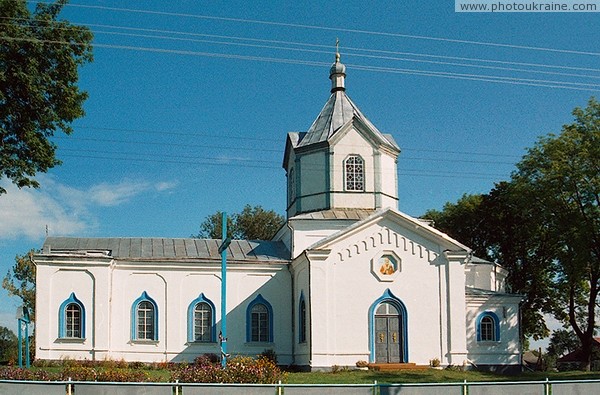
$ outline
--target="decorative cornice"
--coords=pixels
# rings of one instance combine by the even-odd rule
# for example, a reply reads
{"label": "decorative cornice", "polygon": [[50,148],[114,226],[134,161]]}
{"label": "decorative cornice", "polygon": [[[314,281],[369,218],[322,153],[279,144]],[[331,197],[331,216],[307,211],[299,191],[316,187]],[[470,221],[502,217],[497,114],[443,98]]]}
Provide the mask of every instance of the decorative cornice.
{"label": "decorative cornice", "polygon": [[362,254],[372,250],[380,249],[382,246],[400,250],[411,255],[416,256],[422,259],[427,259],[429,263],[434,261],[438,258],[439,254],[418,243],[403,236],[389,229],[384,229],[373,234],[365,239],[344,248],[337,252],[337,256],[340,262],[342,262],[354,256]]}

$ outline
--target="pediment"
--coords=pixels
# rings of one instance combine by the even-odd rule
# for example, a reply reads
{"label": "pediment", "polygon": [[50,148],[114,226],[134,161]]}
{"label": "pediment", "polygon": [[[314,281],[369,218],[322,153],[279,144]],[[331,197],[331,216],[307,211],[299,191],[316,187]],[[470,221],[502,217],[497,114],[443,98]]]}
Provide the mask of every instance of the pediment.
{"label": "pediment", "polygon": [[470,253],[470,249],[462,244],[443,233],[416,219],[398,211],[388,208],[377,212],[365,219],[312,245],[308,250],[327,250],[340,262],[347,261],[358,255],[364,254],[368,256],[381,250],[394,251],[400,256],[413,256],[433,264],[445,251]]}

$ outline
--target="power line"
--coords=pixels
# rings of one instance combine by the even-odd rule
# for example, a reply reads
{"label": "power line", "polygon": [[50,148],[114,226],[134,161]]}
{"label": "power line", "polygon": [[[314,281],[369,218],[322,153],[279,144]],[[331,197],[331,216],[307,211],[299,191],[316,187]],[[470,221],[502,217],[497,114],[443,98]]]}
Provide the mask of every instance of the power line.
{"label": "power line", "polygon": [[[591,75],[538,70],[509,67],[481,65],[482,64],[471,64],[452,62],[419,59],[401,58],[392,56],[372,55],[348,52],[343,52],[343,56],[351,56],[382,60],[388,60],[407,62],[464,67],[477,68],[493,70],[511,71],[552,75],[598,79],[600,79],[600,75]],[[96,33],[131,37],[148,38],[170,40],[192,42],[198,42],[212,44],[237,46],[288,51],[306,52],[324,54],[331,54],[331,51],[300,48],[283,47],[270,45],[255,44],[197,39],[141,34],[101,31],[93,31]],[[592,69],[592,70],[600,72],[600,70]]]}
{"label": "power line", "polygon": [[[568,82],[562,81],[554,81],[495,76],[475,74],[464,74],[448,72],[425,71],[412,69],[369,66],[348,64],[357,70],[404,74],[477,81],[552,88],[595,92],[600,90],[596,88],[600,85]],[[298,65],[319,66],[317,67],[329,66],[330,63],[292,59],[230,54],[169,49],[94,43],[93,47],[116,49],[133,50],[137,51],[211,57],[275,63],[281,63]],[[71,45],[83,45],[79,43],[76,43],[52,40],[44,40],[25,38],[17,38],[4,36],[0,36],[0,39],[41,43],[47,43]]]}
{"label": "power line", "polygon": [[[572,50],[542,47],[489,42],[456,39],[418,35],[411,35],[398,33],[384,32],[356,29],[342,28],[322,26],[280,22],[239,18],[210,16],[211,15],[192,14],[124,8],[102,6],[67,3],[66,6],[71,7],[94,9],[122,12],[139,13],[153,15],[168,16],[221,21],[268,25],[273,26],[298,28],[353,33],[382,36],[436,41],[485,46],[499,47],[528,50],[593,56],[600,56],[598,52]],[[30,2],[36,2],[38,1],[28,0]]]}
{"label": "power line", "polygon": [[[162,130],[138,129],[116,128],[100,127],[85,125],[77,125],[74,129],[101,130],[123,133],[138,133],[173,136],[188,137],[216,137],[215,135],[205,132],[173,132]],[[441,154],[447,154],[507,158],[520,159],[521,157],[517,155],[501,154],[493,152],[455,151],[451,150],[429,149],[405,147],[401,147],[402,151],[410,151]],[[112,140],[97,138],[91,138],[81,137],[75,134],[68,137],[54,136],[54,138],[72,141],[73,140],[86,140],[104,143],[109,142],[131,144],[171,145],[189,147],[191,144],[171,143],[152,143],[145,141],[119,140]],[[279,144],[284,140],[280,138],[264,137],[249,137],[254,133],[246,132],[234,135],[227,135],[219,134],[218,139],[247,140],[267,141]],[[266,149],[253,146],[251,150],[258,151],[281,152],[281,149]],[[196,144],[195,147],[206,148],[221,148],[230,149],[232,146],[205,146]],[[510,162],[489,162],[494,163],[505,164]],[[243,150],[249,148],[239,148]]]}
{"label": "power line", "polygon": [[[215,133],[201,132],[174,132],[161,130],[117,128],[111,127],[99,127],[87,125],[77,125],[74,129],[103,130],[121,132],[143,133],[148,134],[181,136],[186,137],[215,137]],[[470,155],[491,157],[520,158],[520,156],[516,155],[500,154],[496,152],[452,151],[454,150],[420,149],[422,148],[401,147],[402,151],[410,151],[445,154]],[[232,139],[237,140],[251,140],[268,141],[276,143],[281,143],[282,139],[278,138],[258,137],[248,137],[254,133],[243,132],[237,135],[230,135],[218,134],[218,138]],[[78,135],[72,135],[67,139],[80,139]],[[272,152],[274,151],[281,152],[278,148],[277,150],[268,150]],[[66,139],[66,137],[54,136],[58,138]],[[97,138],[96,141],[104,141]]]}
{"label": "power line", "polygon": [[[177,159],[138,158],[126,157],[119,157],[104,155],[100,156],[94,155],[90,155],[70,154],[66,153],[61,155],[65,157],[106,160],[115,161],[127,161],[142,162],[160,164],[183,164],[187,165],[220,166],[246,168],[253,168],[268,169],[272,170],[281,168],[276,166],[245,164],[240,164],[229,162],[225,159],[211,160],[195,160],[185,161]],[[397,168],[396,173],[400,176],[415,176],[453,178],[464,178],[464,176],[468,176],[472,178],[488,180],[493,177],[505,177],[505,174],[490,174],[490,173],[446,171],[425,172],[421,169]]]}
{"label": "power line", "polygon": [[[553,65],[537,63],[533,63],[477,58],[438,55],[422,53],[406,52],[344,46],[343,50],[379,53],[390,55],[412,56],[477,62],[482,63],[491,63],[512,65],[534,67],[551,68],[582,71],[600,72],[600,69],[560,65]],[[96,27],[135,31],[181,35],[197,37],[206,37],[222,39],[247,41],[301,46],[326,49],[326,53],[330,54],[336,46],[329,45],[290,41],[252,38],[246,37],[197,33],[168,30],[154,29],[112,25],[83,23],[85,25],[89,27]],[[27,20],[24,18],[16,18],[0,17],[0,19],[22,19]],[[103,34],[109,32],[99,32]]]}

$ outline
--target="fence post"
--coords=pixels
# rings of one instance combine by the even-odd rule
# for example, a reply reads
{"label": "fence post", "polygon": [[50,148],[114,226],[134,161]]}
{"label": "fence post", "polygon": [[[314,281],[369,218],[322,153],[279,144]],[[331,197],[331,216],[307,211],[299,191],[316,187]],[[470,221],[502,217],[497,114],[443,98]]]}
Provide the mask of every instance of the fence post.
{"label": "fence post", "polygon": [[468,387],[467,380],[465,379],[463,384],[462,393],[464,395],[468,395]]}
{"label": "fence post", "polygon": [[176,379],[175,384],[175,395],[179,395],[179,388],[178,379]]}
{"label": "fence post", "polygon": [[377,380],[374,380],[373,389],[372,393],[374,394],[372,395],[378,395],[379,391],[378,390],[378,384]]}
{"label": "fence post", "polygon": [[282,383],[280,379],[278,382],[277,390],[277,394],[280,395],[282,395],[282,389],[281,385]]}
{"label": "fence post", "polygon": [[546,384],[545,382],[544,386],[545,392],[544,390],[545,395],[550,395],[550,383],[548,378],[546,378]]}
{"label": "fence post", "polygon": [[72,395],[72,388],[71,377],[68,378],[67,389],[67,395]]}

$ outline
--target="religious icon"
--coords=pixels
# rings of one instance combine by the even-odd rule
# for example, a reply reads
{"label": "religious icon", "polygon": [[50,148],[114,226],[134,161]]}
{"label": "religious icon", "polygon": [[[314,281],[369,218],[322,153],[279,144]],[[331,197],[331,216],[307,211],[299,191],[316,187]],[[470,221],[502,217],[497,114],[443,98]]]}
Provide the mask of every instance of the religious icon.
{"label": "religious icon", "polygon": [[393,274],[396,270],[395,266],[391,263],[389,258],[387,257],[381,257],[380,260],[381,265],[379,270],[381,274],[388,275],[389,275]]}

